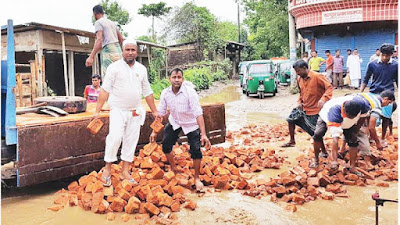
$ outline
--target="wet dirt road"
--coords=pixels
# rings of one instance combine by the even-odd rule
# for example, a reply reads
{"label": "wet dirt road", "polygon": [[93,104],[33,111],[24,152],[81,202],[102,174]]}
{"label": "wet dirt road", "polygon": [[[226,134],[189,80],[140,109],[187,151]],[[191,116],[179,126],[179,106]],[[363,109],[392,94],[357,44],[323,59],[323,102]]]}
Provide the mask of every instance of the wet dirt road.
{"label": "wet dirt road", "polygon": [[[336,198],[332,201],[320,200],[314,201],[298,207],[298,211],[294,213],[286,211],[283,205],[270,202],[269,196],[258,199],[242,195],[234,191],[224,191],[217,193],[207,193],[202,197],[192,194],[189,198],[197,202],[198,207],[194,212],[183,209],[177,214],[181,224],[324,224],[340,225],[347,224],[373,224],[375,220],[375,202],[371,200],[371,195],[378,190],[382,198],[397,199],[398,187],[396,182],[392,182],[389,188],[384,188],[372,186],[364,187],[355,187],[347,186],[349,198]],[[62,187],[66,187],[69,181],[60,181],[25,189],[15,192],[3,193],[2,202],[2,224],[11,225],[20,224],[122,224],[121,213],[115,221],[106,221],[106,216],[84,211],[78,207],[68,207],[57,212],[47,210],[54,200],[53,194]],[[234,85],[229,85],[218,93],[201,98],[202,103],[221,102],[226,102],[226,117],[228,130],[237,130],[248,124],[273,124],[285,123],[284,119],[296,104],[297,95],[289,95],[285,89],[281,89],[276,97],[267,97],[263,100],[247,97],[241,93],[239,88]],[[278,154],[287,155],[287,163],[278,170],[265,170],[257,174],[253,179],[260,177],[268,179],[288,170],[296,161],[296,157],[311,149],[311,145],[306,134],[299,134],[297,140],[297,148],[279,149],[280,142],[261,144],[261,147],[275,148]],[[393,203],[385,203],[385,206],[380,208],[380,224],[398,224],[398,205]],[[335,91],[334,96],[344,95],[347,91]],[[138,224],[132,218],[127,224]]]}

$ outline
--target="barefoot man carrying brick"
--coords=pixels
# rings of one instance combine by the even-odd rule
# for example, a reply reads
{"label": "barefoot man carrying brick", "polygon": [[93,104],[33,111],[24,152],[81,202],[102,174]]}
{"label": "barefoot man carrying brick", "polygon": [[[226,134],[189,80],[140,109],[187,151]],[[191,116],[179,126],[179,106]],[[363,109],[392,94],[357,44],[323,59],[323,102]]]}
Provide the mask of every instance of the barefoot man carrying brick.
{"label": "barefoot man carrying brick", "polygon": [[153,93],[148,80],[146,67],[136,61],[137,53],[137,45],[135,40],[125,40],[123,43],[123,58],[113,63],[108,67],[103,85],[101,89],[94,117],[97,118],[104,104],[107,100],[110,107],[109,133],[106,139],[105,156],[106,167],[103,173],[104,186],[111,186],[111,166],[113,162],[117,161],[117,156],[118,150],[122,141],[121,158],[123,162],[121,177],[132,183],[136,183],[129,173],[129,165],[133,160],[136,147],[140,134],[140,128],[143,124],[145,119],[146,113],[141,104],[143,95],[155,118],[160,117],[157,111],[154,101]]}
{"label": "barefoot man carrying brick", "polygon": [[[170,113],[168,120],[169,122],[165,127],[163,131],[162,149],[166,156],[173,172],[178,172],[176,166],[173,153],[171,152],[178,139],[178,136],[181,131],[187,136],[190,147],[190,152],[195,172],[194,176],[196,188],[199,192],[203,187],[203,185],[199,178],[200,167],[202,156],[201,145],[205,145],[207,150],[211,145],[211,144],[206,134],[202,108],[201,108],[198,96],[194,88],[190,84],[184,82],[183,71],[178,68],[171,70],[169,77],[171,86],[162,91],[160,99],[159,113],[162,117],[167,114],[167,107]],[[158,134],[153,131],[150,137],[150,142],[154,142]]]}

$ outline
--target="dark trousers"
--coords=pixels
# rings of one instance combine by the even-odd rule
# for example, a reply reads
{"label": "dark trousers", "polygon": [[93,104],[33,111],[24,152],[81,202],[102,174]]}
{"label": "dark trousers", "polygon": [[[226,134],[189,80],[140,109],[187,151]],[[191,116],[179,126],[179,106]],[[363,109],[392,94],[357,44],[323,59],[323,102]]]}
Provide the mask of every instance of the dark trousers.
{"label": "dark trousers", "polygon": [[[176,143],[179,137],[179,134],[182,130],[182,128],[178,128],[177,130],[173,130],[173,129],[172,125],[168,123],[165,127],[163,131],[162,149],[165,154],[169,154],[171,152],[173,147]],[[186,135],[188,139],[188,142],[190,146],[190,150],[189,153],[191,154],[191,158],[194,159],[201,159],[202,157],[201,147],[200,134],[200,130],[198,127],[198,129],[191,132]]]}

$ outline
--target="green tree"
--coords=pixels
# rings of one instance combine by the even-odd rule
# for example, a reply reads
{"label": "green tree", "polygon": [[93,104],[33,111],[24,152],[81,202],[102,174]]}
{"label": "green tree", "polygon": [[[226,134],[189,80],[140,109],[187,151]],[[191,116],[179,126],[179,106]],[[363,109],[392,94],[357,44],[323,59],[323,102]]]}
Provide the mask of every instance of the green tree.
{"label": "green tree", "polygon": [[266,59],[277,56],[289,56],[288,17],[288,4],[286,0],[243,0],[247,17],[244,21],[249,28],[250,34],[248,38],[250,43],[249,54],[249,60],[254,59]]}
{"label": "green tree", "polygon": [[[217,35],[218,37],[225,41],[237,41],[238,37],[238,29],[237,25],[232,22],[228,21],[224,21],[222,22],[217,22],[217,29],[216,27]],[[240,33],[240,39],[242,43],[245,43],[247,40],[247,32],[245,29],[241,28]]]}
{"label": "green tree", "polygon": [[155,4],[153,3],[148,5],[144,4],[143,3],[142,8],[139,9],[138,13],[147,17],[152,17],[152,37],[154,41],[155,39],[154,20],[155,16],[157,18],[159,18],[170,12],[171,8],[172,7],[166,7],[166,3],[162,2],[160,2]]}
{"label": "green tree", "polygon": [[127,10],[123,9],[121,5],[116,1],[105,0],[101,0],[100,4],[103,8],[104,11],[107,16],[107,18],[115,22],[123,35],[124,35],[126,38],[128,34],[125,32],[123,32],[122,26],[127,24],[131,22],[132,19],[129,17],[129,13]]}
{"label": "green tree", "polygon": [[168,26],[166,28],[166,33],[171,37],[179,41],[177,43],[192,42],[196,42],[196,56],[198,60],[201,60],[210,53],[214,53],[215,49],[220,48],[225,44],[222,38],[218,37],[217,26],[218,21],[214,15],[210,13],[208,9],[204,7],[199,7],[195,5],[191,2],[189,2],[182,7],[176,10],[171,17],[168,22]]}

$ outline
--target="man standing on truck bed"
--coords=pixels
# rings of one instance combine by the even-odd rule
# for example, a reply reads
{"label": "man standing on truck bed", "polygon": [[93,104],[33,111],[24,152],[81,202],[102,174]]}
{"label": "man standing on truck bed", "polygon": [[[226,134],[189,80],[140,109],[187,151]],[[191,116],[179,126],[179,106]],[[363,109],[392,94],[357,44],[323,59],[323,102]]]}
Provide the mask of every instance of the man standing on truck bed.
{"label": "man standing on truck bed", "polygon": [[92,51],[90,55],[87,59],[85,65],[88,67],[92,66],[95,57],[97,52],[101,50],[101,75],[105,76],[107,67],[112,63],[122,58],[122,53],[120,45],[122,47],[123,38],[115,23],[108,19],[104,17],[104,12],[102,6],[96,5],[93,9],[93,13],[96,20],[95,25],[96,40]]}
{"label": "man standing on truck bed", "polygon": [[154,102],[153,92],[150,86],[146,69],[143,65],[136,61],[137,53],[137,45],[135,40],[125,40],[123,43],[123,58],[111,64],[107,70],[104,82],[101,89],[94,117],[97,118],[104,104],[107,100],[110,106],[109,133],[106,139],[105,154],[104,158],[106,165],[103,175],[104,186],[111,186],[111,166],[113,162],[117,161],[117,154],[122,140],[121,159],[123,161],[122,168],[122,178],[134,183],[137,183],[131,176],[129,172],[129,166],[132,162],[140,134],[140,127],[144,124],[146,113],[141,104],[142,96],[143,95],[155,118],[160,118]]}

